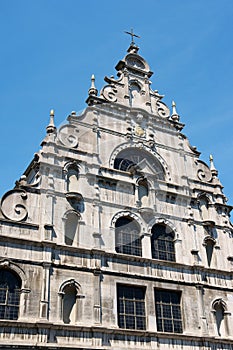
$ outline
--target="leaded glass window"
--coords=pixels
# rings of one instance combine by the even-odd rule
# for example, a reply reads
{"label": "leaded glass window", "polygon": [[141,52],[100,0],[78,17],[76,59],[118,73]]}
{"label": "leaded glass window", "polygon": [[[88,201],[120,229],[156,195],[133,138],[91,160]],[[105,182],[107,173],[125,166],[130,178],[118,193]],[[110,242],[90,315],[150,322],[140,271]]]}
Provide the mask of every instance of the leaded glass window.
{"label": "leaded glass window", "polygon": [[127,148],[123,150],[122,150],[117,156],[114,161],[114,169],[118,169],[122,171],[131,172],[140,171],[138,172],[144,171],[149,168],[155,174],[158,179],[163,180],[164,180],[164,170],[162,166],[158,160],[150,153],[142,149],[132,148]]}
{"label": "leaded glass window", "polygon": [[1,269],[0,272],[0,319],[7,319],[16,320],[18,317],[19,306],[20,298],[21,282],[18,276],[17,276],[9,270]]}
{"label": "leaded glass window", "polygon": [[142,330],[146,329],[145,301],[145,289],[141,287],[130,286],[118,285],[117,291],[118,301],[118,324],[120,328],[131,329],[137,329]]}
{"label": "leaded glass window", "polygon": [[116,221],[115,228],[116,252],[125,254],[141,256],[142,252],[141,243],[140,231],[140,227],[136,221],[129,217],[121,217]]}
{"label": "leaded glass window", "polygon": [[180,302],[180,293],[174,291],[156,290],[155,293],[156,316],[157,326],[157,330],[163,332],[182,333],[182,322]]}
{"label": "leaded glass window", "polygon": [[152,257],[153,259],[157,259],[169,261],[175,261],[174,237],[174,233],[165,225],[159,224],[155,224],[152,228],[152,236],[151,241]]}

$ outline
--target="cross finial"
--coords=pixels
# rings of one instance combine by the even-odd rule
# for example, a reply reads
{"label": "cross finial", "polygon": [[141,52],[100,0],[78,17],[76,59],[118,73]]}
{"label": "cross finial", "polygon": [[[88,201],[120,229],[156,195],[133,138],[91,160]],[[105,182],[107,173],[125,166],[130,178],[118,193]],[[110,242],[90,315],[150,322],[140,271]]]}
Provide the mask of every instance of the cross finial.
{"label": "cross finial", "polygon": [[134,37],[140,38],[141,37],[135,34],[134,33],[132,27],[130,32],[126,31],[125,32],[125,33],[130,35],[131,37],[131,45],[135,45],[134,41]]}

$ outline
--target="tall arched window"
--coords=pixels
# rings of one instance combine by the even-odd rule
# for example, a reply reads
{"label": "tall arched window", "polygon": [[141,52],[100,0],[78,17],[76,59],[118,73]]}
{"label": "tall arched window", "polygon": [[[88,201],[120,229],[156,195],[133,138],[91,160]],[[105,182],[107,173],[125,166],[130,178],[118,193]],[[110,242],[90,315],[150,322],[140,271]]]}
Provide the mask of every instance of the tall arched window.
{"label": "tall arched window", "polygon": [[140,227],[138,223],[133,219],[129,217],[121,217],[116,221],[115,226],[115,231],[116,251],[119,253],[141,256],[142,254],[141,240],[140,233]]}
{"label": "tall arched window", "polygon": [[152,228],[151,246],[152,254],[152,258],[157,259],[169,261],[175,261],[175,257],[174,238],[174,234],[169,227],[163,224],[155,224]]}
{"label": "tall arched window", "polygon": [[74,323],[76,319],[75,314],[76,295],[77,293],[76,289],[74,285],[69,285],[64,288],[63,307],[63,322],[67,324],[72,323]]}
{"label": "tall arched window", "polygon": [[209,235],[204,238],[204,242],[203,245],[205,246],[206,250],[206,254],[208,266],[210,267],[212,262],[214,247],[216,243],[215,239]]}
{"label": "tall arched window", "polygon": [[226,303],[220,298],[214,301],[212,305],[213,307],[212,313],[213,312],[215,316],[217,335],[220,336],[226,336],[227,322],[226,317],[227,311],[226,313],[227,308]]}
{"label": "tall arched window", "polygon": [[83,295],[81,293],[81,288],[80,284],[73,279],[64,282],[60,288],[59,295],[60,296],[59,301],[59,309],[60,319],[66,324],[74,324],[80,319],[82,312],[82,304],[81,300],[83,299]]}
{"label": "tall arched window", "polygon": [[5,269],[0,269],[0,319],[7,319],[14,320],[18,319],[19,307],[20,302],[21,282],[20,278],[14,273],[12,271]]}

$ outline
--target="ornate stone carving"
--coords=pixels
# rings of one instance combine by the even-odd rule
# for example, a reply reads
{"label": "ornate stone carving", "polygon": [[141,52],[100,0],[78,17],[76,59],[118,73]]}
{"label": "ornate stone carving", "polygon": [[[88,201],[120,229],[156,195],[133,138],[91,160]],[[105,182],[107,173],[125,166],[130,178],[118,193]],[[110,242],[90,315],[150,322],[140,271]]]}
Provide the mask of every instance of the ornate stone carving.
{"label": "ornate stone carving", "polygon": [[8,219],[14,221],[21,221],[26,220],[28,213],[25,203],[27,199],[27,192],[21,189],[15,189],[6,193],[3,197],[1,203],[1,210],[3,215]]}
{"label": "ornate stone carving", "polygon": [[108,101],[113,102],[117,102],[117,98],[116,95],[118,91],[116,87],[113,85],[107,85],[103,88],[102,92],[102,96]]}
{"label": "ornate stone carving", "polygon": [[156,104],[158,108],[158,112],[159,116],[166,118],[168,118],[170,114],[170,110],[169,109],[163,102],[159,101]]}
{"label": "ornate stone carving", "polygon": [[72,148],[76,148],[78,145],[78,133],[79,131],[75,126],[67,124],[68,125],[63,125],[59,130],[58,136],[61,143],[66,146]]}
{"label": "ornate stone carving", "polygon": [[197,176],[199,179],[200,180],[204,182],[210,182],[212,179],[212,174],[209,168],[203,161],[199,160],[197,160],[196,163],[198,168],[197,172]]}

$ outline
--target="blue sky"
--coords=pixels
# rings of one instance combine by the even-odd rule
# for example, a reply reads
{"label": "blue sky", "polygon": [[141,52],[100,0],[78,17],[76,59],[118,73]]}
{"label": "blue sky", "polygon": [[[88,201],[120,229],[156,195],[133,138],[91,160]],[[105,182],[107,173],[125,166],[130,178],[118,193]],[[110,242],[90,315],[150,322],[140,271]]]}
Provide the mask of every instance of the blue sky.
{"label": "blue sky", "polygon": [[14,182],[19,178],[39,148],[49,120],[49,112],[51,108],[55,109],[55,122],[58,127],[72,110],[79,111],[84,109],[91,75],[95,73],[97,89],[104,85],[103,77],[115,74],[115,65],[125,54],[131,39],[123,32],[132,28],[142,38],[137,40],[141,55],[147,60],[154,74],[151,79],[153,83],[152,88],[165,95],[164,101],[169,107],[174,98],[182,121],[186,126],[183,131],[202,154],[201,159],[208,162],[209,153],[213,154],[216,167],[226,195],[229,199],[229,204],[233,202],[232,162],[233,146],[232,130],[233,122],[233,0],[174,0],[120,1],[90,0],[86,2],[77,0],[0,0],[0,23],[1,49],[0,62],[1,75],[0,86],[0,110],[1,126],[0,149],[0,196],[14,186]]}

